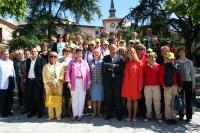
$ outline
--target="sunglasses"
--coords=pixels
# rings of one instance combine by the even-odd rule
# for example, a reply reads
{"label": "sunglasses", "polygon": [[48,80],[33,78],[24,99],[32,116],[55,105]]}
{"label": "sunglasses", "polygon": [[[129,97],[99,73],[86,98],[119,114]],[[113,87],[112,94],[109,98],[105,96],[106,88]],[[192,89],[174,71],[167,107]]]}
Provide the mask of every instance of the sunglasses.
{"label": "sunglasses", "polygon": [[140,48],[135,49],[138,50],[144,50],[146,49]]}
{"label": "sunglasses", "polygon": [[50,56],[50,58],[57,58],[57,56]]}

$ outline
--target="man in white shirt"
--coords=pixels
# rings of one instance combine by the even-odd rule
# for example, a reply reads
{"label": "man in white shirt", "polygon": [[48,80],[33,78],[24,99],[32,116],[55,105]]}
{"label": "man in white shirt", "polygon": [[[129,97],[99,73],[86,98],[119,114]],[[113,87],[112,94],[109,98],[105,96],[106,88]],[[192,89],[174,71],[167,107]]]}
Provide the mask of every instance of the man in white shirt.
{"label": "man in white shirt", "polygon": [[4,49],[2,52],[2,57],[0,61],[0,113],[1,113],[3,117],[7,117],[8,115],[12,115],[12,112],[11,112],[13,104],[13,91],[15,87],[15,72],[14,68],[13,63],[9,58],[9,53],[8,49]]}
{"label": "man in white shirt", "polygon": [[32,48],[31,51],[31,58],[29,59],[27,59],[26,64],[27,82],[28,101],[29,106],[30,105],[29,109],[30,113],[27,117],[29,118],[35,115],[36,113],[38,118],[42,117],[43,113],[43,89],[42,72],[43,66],[44,66],[46,62],[45,59],[39,56],[38,57],[38,52],[36,48]]}

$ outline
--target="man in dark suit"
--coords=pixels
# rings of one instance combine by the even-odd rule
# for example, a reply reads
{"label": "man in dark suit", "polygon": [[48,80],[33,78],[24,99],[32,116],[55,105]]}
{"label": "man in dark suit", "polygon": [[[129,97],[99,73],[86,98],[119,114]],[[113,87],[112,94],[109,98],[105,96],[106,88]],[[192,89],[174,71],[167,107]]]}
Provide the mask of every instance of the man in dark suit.
{"label": "man in dark suit", "polygon": [[16,75],[16,79],[18,91],[19,105],[22,106],[22,105],[24,106],[24,110],[23,113],[26,113],[28,110],[28,106],[27,91],[25,86],[26,84],[26,61],[24,55],[24,51],[21,49],[19,49],[18,52],[19,56],[18,54],[18,59],[14,61],[12,62],[14,62],[14,66]]}
{"label": "man in dark suit", "polygon": [[105,116],[106,121],[107,120],[111,119],[113,115],[112,111],[113,107],[113,103],[112,102],[114,98],[115,111],[117,120],[121,120],[122,119],[122,115],[121,111],[122,107],[121,95],[122,77],[123,69],[124,67],[123,62],[123,58],[120,56],[116,54],[117,48],[115,44],[111,44],[109,48],[110,52],[110,55],[105,56],[103,60],[103,81],[105,96],[106,118]]}
{"label": "man in dark suit", "polygon": [[32,48],[31,51],[31,58],[27,59],[26,63],[27,77],[27,84],[28,98],[28,102],[30,106],[30,113],[28,116],[28,117],[32,117],[33,116],[37,113],[38,118],[42,117],[43,113],[43,87],[42,72],[43,66],[44,66],[46,62],[42,57],[38,56],[38,52],[36,48]]}

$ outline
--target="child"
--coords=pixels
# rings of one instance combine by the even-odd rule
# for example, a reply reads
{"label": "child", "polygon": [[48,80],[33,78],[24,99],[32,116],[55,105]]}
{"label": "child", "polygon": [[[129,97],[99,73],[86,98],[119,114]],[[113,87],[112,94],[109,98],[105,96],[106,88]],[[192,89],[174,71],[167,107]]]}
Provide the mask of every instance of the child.
{"label": "child", "polygon": [[161,105],[160,101],[161,99],[160,84],[159,80],[160,66],[156,61],[157,56],[155,52],[150,52],[147,57],[147,59],[148,63],[146,63],[143,70],[144,70],[144,92],[146,108],[147,108],[146,119],[143,121],[147,121],[152,118],[152,100],[153,102],[156,115],[156,118],[160,124],[162,122],[161,117],[160,109]]}
{"label": "child", "polygon": [[165,110],[165,116],[167,124],[176,124],[176,111],[174,109],[174,103],[175,97],[177,94],[177,76],[174,65],[174,60],[175,58],[173,53],[171,52],[167,52],[165,56],[166,58],[166,62],[161,66],[160,75],[160,82],[163,88],[164,88],[164,92]]}

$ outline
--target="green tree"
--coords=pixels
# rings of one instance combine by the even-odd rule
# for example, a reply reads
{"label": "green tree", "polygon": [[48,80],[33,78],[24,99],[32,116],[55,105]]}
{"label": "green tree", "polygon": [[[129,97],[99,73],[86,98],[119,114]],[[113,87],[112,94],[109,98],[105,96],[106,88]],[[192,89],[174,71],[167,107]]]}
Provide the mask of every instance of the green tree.
{"label": "green tree", "polygon": [[[78,28],[76,28],[75,23],[77,23],[81,20],[85,20],[85,21],[89,22],[93,20],[94,14],[101,18],[101,12],[99,6],[97,5],[98,1],[99,0],[27,0],[29,11],[27,14],[26,19],[26,24],[19,27],[14,34],[15,37],[19,37],[22,36],[26,37],[27,35],[29,38],[30,34],[35,37],[39,40],[48,39],[50,39],[51,35],[55,35],[56,34],[56,30],[58,26],[63,28],[66,31],[73,31]],[[74,22],[70,22],[68,18],[68,14],[76,21]]]}
{"label": "green tree", "polygon": [[199,31],[200,27],[200,12],[198,12],[198,9],[200,9],[200,4],[199,0],[167,0],[165,4],[165,10],[168,12],[172,14],[172,13],[176,15],[176,17],[172,18],[171,17],[168,21],[169,23],[173,28],[176,31],[185,39],[185,46],[187,50],[187,52],[190,58],[192,56],[191,49],[193,42],[194,44],[196,40],[194,39],[198,38]]}
{"label": "green tree", "polygon": [[27,10],[27,1],[25,0],[0,0],[0,16],[4,16],[9,15],[15,16],[18,19],[24,17],[25,14]]}
{"label": "green tree", "polygon": [[191,51],[192,44],[198,36],[200,25],[200,12],[198,12],[199,7],[200,9],[200,4],[199,0],[147,0],[140,0],[140,4],[136,7],[131,9],[130,13],[126,16],[125,15],[124,19],[128,19],[142,25],[148,25],[148,24],[153,27],[154,32],[160,33],[159,32],[160,30],[173,31],[174,31],[180,34],[185,40],[185,47],[190,58],[192,54]]}
{"label": "green tree", "polygon": [[140,4],[139,5],[135,7],[130,9],[130,13],[125,16],[124,19],[127,19],[134,22],[136,25],[141,26],[147,25],[151,27],[153,30],[155,35],[159,34],[160,32],[161,31],[165,33],[167,35],[169,35],[168,32],[169,25],[167,23],[168,15],[163,15],[161,10],[161,6],[163,2],[163,0],[140,0]]}

